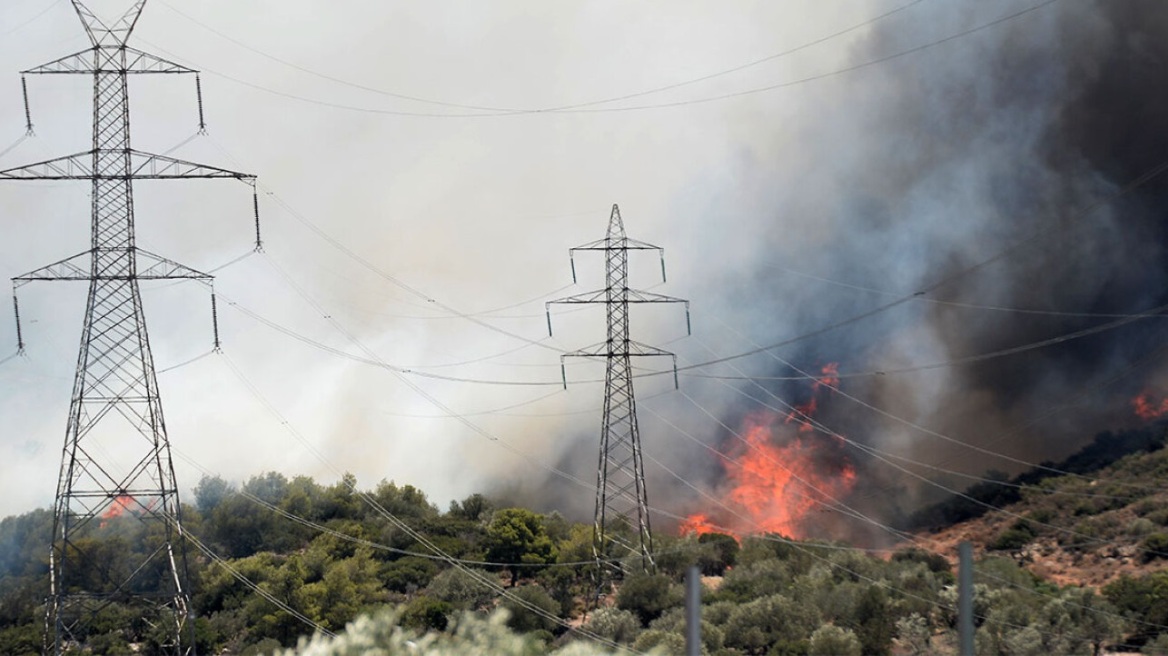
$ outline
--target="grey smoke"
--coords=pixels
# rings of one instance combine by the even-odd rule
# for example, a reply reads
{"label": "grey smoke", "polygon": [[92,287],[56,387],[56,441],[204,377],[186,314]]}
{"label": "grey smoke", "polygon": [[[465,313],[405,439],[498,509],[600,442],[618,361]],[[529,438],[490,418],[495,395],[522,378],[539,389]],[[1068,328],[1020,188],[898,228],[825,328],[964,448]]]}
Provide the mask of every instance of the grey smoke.
{"label": "grey smoke", "polygon": [[[547,293],[569,283],[565,249],[602,236],[610,203],[620,202],[631,236],[665,246],[671,278],[659,291],[693,300],[695,337],[685,340],[680,314],[652,309],[634,314],[636,337],[698,362],[797,336],[886,303],[894,297],[826,283],[807,275],[904,296],[977,263],[1037,230],[1044,234],[997,262],[938,289],[929,298],[963,303],[1071,312],[1130,313],[1163,304],[1165,184],[1161,178],[1083,218],[1070,215],[1123,186],[1168,155],[1163,87],[1168,10],[1153,0],[1057,2],[1025,16],[887,63],[764,94],[677,109],[463,121],[377,116],[296,103],[206,74],[204,85],[213,137],[244,161],[231,163],[213,144],[196,140],[179,155],[255,171],[281,198],[388,272],[465,311],[484,311]],[[346,14],[305,2],[281,2],[281,13],[224,2],[198,9],[198,17],[262,50],[373,85],[472,103],[544,106],[654,86],[781,50],[863,19],[819,2],[762,4],[739,14],[687,4],[566,4],[532,11],[529,3],[496,3],[490,8],[353,6]],[[368,485],[383,477],[421,486],[441,503],[484,489],[587,519],[593,496],[450,420],[417,417],[442,414],[384,373],[318,353],[225,309],[222,322],[228,353],[316,447]],[[976,364],[907,374],[845,379],[843,390],[908,421],[1030,461],[1062,457],[1100,430],[1131,421],[1127,398],[1155,380],[1155,361],[1072,407],[1059,408],[1071,395],[1096,388],[1157,346],[1158,319],[1054,347]],[[263,198],[270,257],[385,360],[411,365],[452,363],[510,351],[520,343],[459,320],[408,318],[441,314],[330,250],[269,199]],[[913,367],[1014,346],[1090,327],[1103,319],[1040,316],[933,305],[919,300],[778,352],[804,369],[838,361],[843,372]],[[6,511],[47,504],[52,492],[80,313],[79,293],[36,289],[27,302],[29,320],[40,319],[28,362],[2,370],[4,432],[5,480],[21,481]],[[271,469],[333,478],[333,473],[278,427],[215,358],[162,377],[174,444],[202,465],[236,479]],[[555,389],[425,383],[427,390],[537,461],[555,463],[587,483],[594,481],[601,387],[601,368],[586,364],[570,369],[570,391],[522,407]],[[681,388],[710,414],[695,408],[662,377],[637,381],[646,452],[699,488],[717,491],[723,483],[719,461],[660,418],[721,449],[732,445],[719,421],[736,428],[765,395],[748,384],[685,376]],[[760,68],[666,95],[678,101],[823,73],[919,46],[1019,10],[1013,2],[943,3],[929,0],[856,34]],[[246,188],[141,189],[140,225],[151,248],[199,267],[227,261],[247,248],[249,200]],[[86,190],[4,188],[3,276],[11,276],[84,248]],[[203,66],[285,91],[360,106],[390,107],[391,100],[322,83],[228,45],[160,7],[147,8],[139,35]],[[915,432],[836,396],[823,402],[822,421],[862,443],[972,473],[1011,467]],[[351,348],[258,257],[223,271],[217,288],[225,295],[331,346]],[[32,89],[39,139],[3,159],[4,166],[80,149],[86,141],[85,85],[39,84]],[[206,348],[205,299],[199,291],[160,290],[147,300],[159,364],[182,361]],[[854,501],[885,521],[938,492],[859,454],[832,448],[827,455],[850,458],[862,476]],[[174,126],[192,117],[190,88],[136,85],[138,146],[163,151],[187,134]],[[63,10],[0,46],[0,76],[64,54],[60,39],[79,32]],[[531,347],[490,361],[441,370],[477,378],[556,381],[559,371],[555,352]],[[689,487],[649,462],[650,503],[678,513],[708,505]],[[598,313],[557,315],[554,346],[569,349],[597,342],[604,330]],[[533,339],[543,338],[542,307],[537,303],[497,313],[496,323]],[[789,376],[792,372],[764,356],[734,363],[751,376]],[[789,403],[805,400],[806,382],[762,383]],[[23,111],[15,94],[0,104],[0,124],[20,126]],[[599,264],[583,262],[579,291],[601,284]],[[656,283],[655,262],[633,268],[637,286]],[[1059,412],[1007,439],[998,438],[1052,408]],[[179,461],[180,477],[193,486],[199,472]],[[0,343],[12,342],[8,322],[0,320]],[[708,373],[736,375],[729,364]]]}

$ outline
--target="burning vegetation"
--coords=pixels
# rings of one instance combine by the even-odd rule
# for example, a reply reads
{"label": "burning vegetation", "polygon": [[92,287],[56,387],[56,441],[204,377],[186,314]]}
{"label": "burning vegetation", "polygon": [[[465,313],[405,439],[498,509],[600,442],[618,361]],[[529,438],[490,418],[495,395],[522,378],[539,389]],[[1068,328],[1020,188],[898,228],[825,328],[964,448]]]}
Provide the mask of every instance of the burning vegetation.
{"label": "burning vegetation", "polygon": [[745,419],[722,463],[727,479],[716,508],[690,515],[680,526],[681,534],[729,533],[739,538],[752,533],[775,533],[794,538],[810,537],[806,522],[813,513],[834,506],[840,498],[851,492],[856,480],[856,473],[852,464],[840,450],[840,440],[822,430],[814,421],[822,396],[838,386],[838,363],[830,363],[822,368],[820,377],[812,382],[810,399],[793,407],[785,416],[767,411],[753,413]]}

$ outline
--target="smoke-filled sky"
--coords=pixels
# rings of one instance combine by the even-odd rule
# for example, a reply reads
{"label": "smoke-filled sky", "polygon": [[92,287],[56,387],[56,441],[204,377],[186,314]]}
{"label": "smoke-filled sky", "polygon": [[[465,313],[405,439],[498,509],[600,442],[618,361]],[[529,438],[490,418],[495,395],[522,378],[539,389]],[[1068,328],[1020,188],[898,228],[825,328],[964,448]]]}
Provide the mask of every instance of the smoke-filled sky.
{"label": "smoke-filled sky", "polygon": [[[1048,346],[986,358],[979,357],[1086,331],[1165,304],[1167,178],[1140,179],[1168,158],[1167,7],[1155,0],[796,2],[399,2],[151,1],[130,45],[200,69],[209,134],[197,138],[194,79],[147,75],[131,80],[134,147],[259,175],[265,252],[242,259],[252,240],[251,190],[238,182],[142,182],[135,187],[140,246],[205,271],[233,262],[216,273],[224,351],[159,374],[179,479],[186,494],[206,470],[236,481],[269,470],[330,480],[349,470],[366,486],[383,479],[420,486],[440,505],[477,491],[495,491],[581,518],[590,514],[604,373],[601,363],[569,362],[569,390],[560,390],[559,353],[604,339],[602,308],[554,310],[555,337],[547,338],[543,301],[603,286],[602,263],[581,254],[573,287],[566,248],[602,237],[612,203],[619,203],[630,235],[666,248],[667,284],[652,255],[634,256],[633,286],[692,300],[693,336],[679,307],[635,307],[633,338],[677,352],[685,366],[816,333],[768,352],[683,372],[676,392],[668,375],[639,379],[637,389],[651,505],[682,515],[709,506],[692,488],[723,494],[722,466],[704,445],[727,450],[746,418],[810,398],[808,381],[784,380],[838,361],[841,392],[821,398],[819,420],[856,442],[942,469],[977,474],[1065,456],[1101,430],[1133,424],[1128,398],[1144,389],[1167,392],[1160,319],[1143,319]],[[42,282],[20,288],[27,356],[0,365],[0,515],[52,502],[84,304],[84,285]],[[79,75],[28,78],[35,137],[19,142],[25,120],[18,72],[88,46],[68,1],[10,0],[0,13],[0,169],[89,149],[91,86]],[[0,184],[0,276],[10,278],[88,247],[88,189],[85,182]],[[969,479],[913,464],[908,474],[821,433],[824,477],[844,459],[858,471],[853,503],[884,520]],[[144,284],[152,345],[161,371],[209,352],[209,302],[202,286]],[[411,369],[404,377],[326,351],[308,342]],[[11,316],[0,322],[0,344],[16,344]],[[554,476],[543,466],[560,466],[584,484]]]}

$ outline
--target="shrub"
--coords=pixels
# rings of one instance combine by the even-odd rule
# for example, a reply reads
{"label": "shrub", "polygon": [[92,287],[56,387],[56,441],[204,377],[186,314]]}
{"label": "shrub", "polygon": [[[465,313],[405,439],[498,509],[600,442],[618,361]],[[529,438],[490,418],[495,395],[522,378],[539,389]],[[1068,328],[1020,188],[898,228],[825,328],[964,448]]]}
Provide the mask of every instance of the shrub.
{"label": "shrub", "polygon": [[499,612],[484,620],[468,612],[455,619],[447,633],[430,633],[420,637],[398,626],[398,611],[386,611],[373,616],[362,616],[346,627],[344,632],[332,638],[317,633],[309,640],[302,639],[297,649],[277,652],[280,656],[360,656],[371,653],[392,654],[409,654],[417,656],[442,656],[448,654],[489,654],[501,656],[533,656],[545,651],[534,638],[515,635],[505,627],[507,612]]}
{"label": "shrub", "polygon": [[[456,568],[451,568],[440,573],[433,579],[428,587],[429,595],[437,599],[448,602],[457,608],[468,610],[473,610],[481,607],[495,597],[495,591],[480,580],[468,573]],[[491,577],[491,575],[479,570],[470,570],[482,577]]]}
{"label": "shrub", "polygon": [[714,533],[700,535],[698,540],[699,544],[707,545],[711,548],[702,552],[697,564],[704,576],[722,576],[727,569],[735,565],[740,547],[736,539],[729,535]]}
{"label": "shrub", "polygon": [[781,595],[771,595],[739,606],[731,612],[723,628],[725,646],[747,653],[760,653],[781,642],[794,642],[806,639],[814,628],[820,624],[820,617],[815,607],[803,601],[797,602]]}
{"label": "shrub", "polygon": [[1160,532],[1149,534],[1144,540],[1140,546],[1144,549],[1143,558],[1146,563],[1156,559],[1164,558],[1168,558],[1168,534]]}
{"label": "shrub", "polygon": [[1144,537],[1156,531],[1156,524],[1143,516],[1131,521],[1126,528],[1126,532],[1131,536],[1136,537]]}
{"label": "shrub", "polygon": [[405,627],[418,630],[422,632],[435,631],[445,631],[448,625],[448,617],[454,610],[453,606],[447,602],[425,597],[419,597],[408,604],[403,608],[401,616],[401,625]]}
{"label": "shrub", "polygon": [[616,603],[617,607],[635,613],[640,620],[642,625],[646,626],[665,611],[681,604],[684,596],[668,577],[662,574],[643,574],[631,577],[625,581],[618,592]]}
{"label": "shrub", "polygon": [[949,562],[944,556],[916,547],[911,547],[895,552],[892,557],[892,562],[918,562],[924,564],[929,571],[936,573],[952,573],[952,567]]}
{"label": "shrub", "polygon": [[821,627],[812,634],[808,652],[809,656],[861,656],[862,650],[860,641],[854,633],[848,629],[829,624]]}
{"label": "shrub", "polygon": [[1146,518],[1160,526],[1168,526],[1168,509],[1158,509],[1147,514]]}
{"label": "shrub", "polygon": [[628,644],[635,640],[641,628],[637,617],[631,612],[615,608],[601,608],[593,613],[585,625],[586,629],[609,640],[623,644]]}
{"label": "shrub", "polygon": [[[560,614],[560,603],[550,597],[542,588],[532,585],[512,589],[501,605],[511,613],[506,626],[519,633],[528,633],[538,631],[553,631],[560,627],[555,618]],[[538,611],[529,607],[535,607]]]}
{"label": "shrub", "polygon": [[685,652],[686,642],[684,637],[676,633],[659,630],[649,630],[642,633],[633,644],[633,649],[638,652],[646,652],[655,648],[660,652],[670,654],[681,654]]}
{"label": "shrub", "polygon": [[413,556],[409,556],[397,560],[385,565],[382,570],[382,578],[387,589],[397,592],[408,593],[428,585],[433,580],[439,568],[430,560]]}
{"label": "shrub", "polygon": [[994,550],[1014,551],[1020,549],[1031,542],[1036,536],[1035,532],[1029,523],[1024,520],[1020,520],[1008,529],[1000,533],[988,546],[989,549]]}

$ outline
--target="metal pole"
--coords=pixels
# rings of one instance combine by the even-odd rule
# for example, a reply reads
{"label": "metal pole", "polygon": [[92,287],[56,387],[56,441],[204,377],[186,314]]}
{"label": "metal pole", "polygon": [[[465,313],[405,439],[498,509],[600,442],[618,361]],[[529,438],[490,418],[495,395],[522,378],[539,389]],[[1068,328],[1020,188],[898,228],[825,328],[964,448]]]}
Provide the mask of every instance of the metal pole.
{"label": "metal pole", "polygon": [[196,85],[198,116],[199,120],[198,127],[199,134],[206,134],[206,127],[204,113],[204,104],[200,77],[197,73],[195,77]]}
{"label": "metal pole", "polygon": [[698,567],[694,566],[688,569],[686,585],[686,656],[700,656],[701,650],[701,631],[700,620],[701,588],[700,573]]}
{"label": "metal pole", "polygon": [[973,605],[973,557],[972,546],[970,542],[966,541],[959,544],[958,601],[958,617],[959,651],[960,656],[974,656],[974,628]]}
{"label": "metal pole", "polygon": [[24,106],[26,118],[26,136],[32,136],[34,133],[34,128],[31,119],[31,115],[28,97],[27,80],[22,74],[21,81],[23,94]]}

